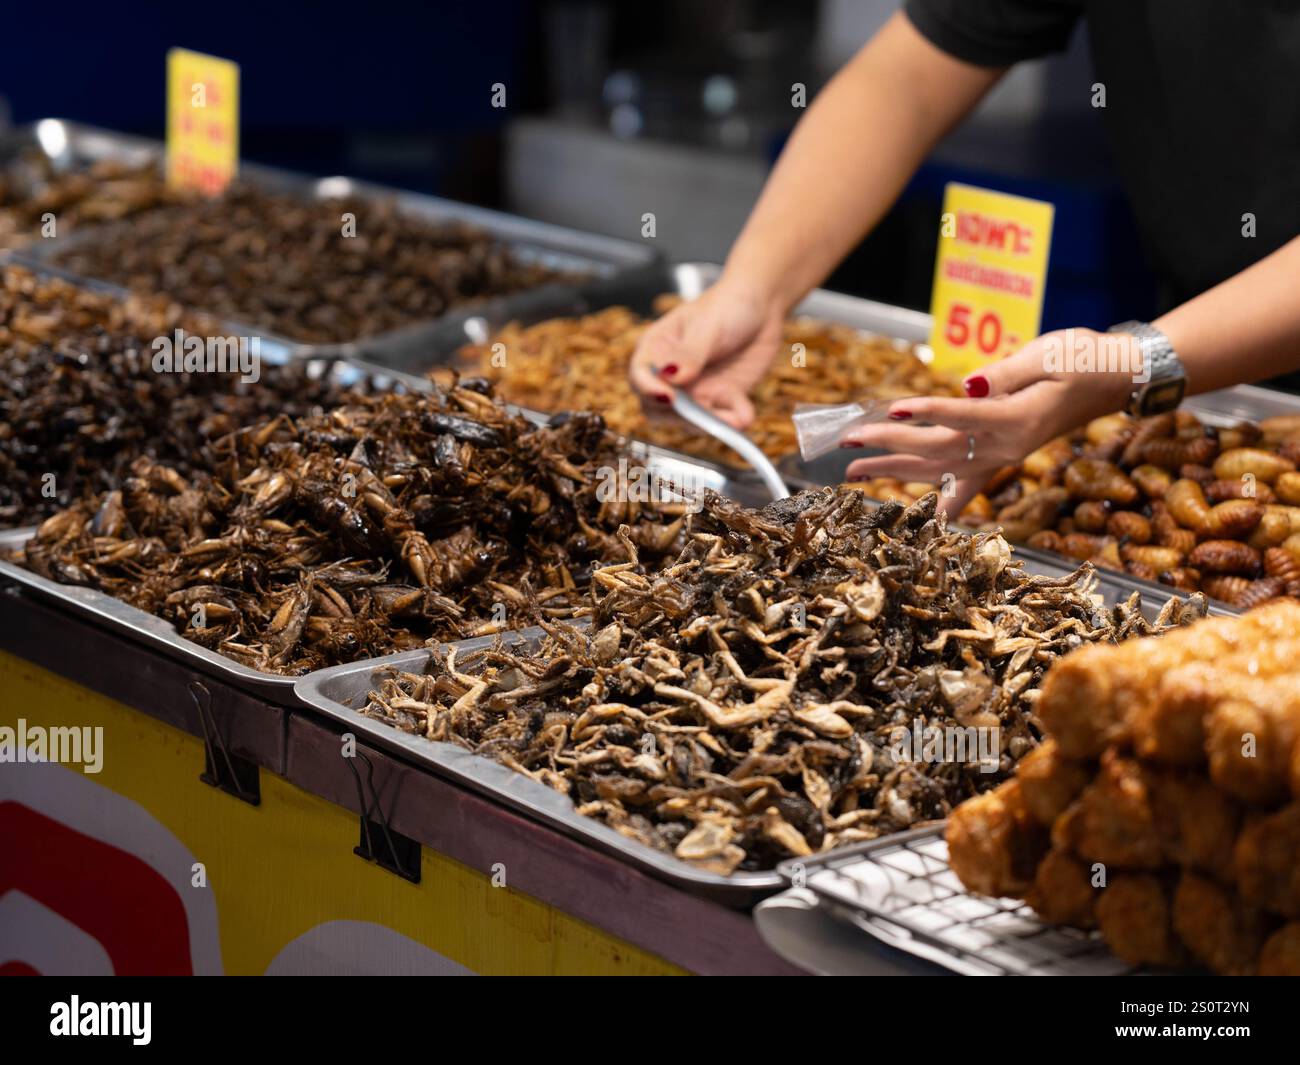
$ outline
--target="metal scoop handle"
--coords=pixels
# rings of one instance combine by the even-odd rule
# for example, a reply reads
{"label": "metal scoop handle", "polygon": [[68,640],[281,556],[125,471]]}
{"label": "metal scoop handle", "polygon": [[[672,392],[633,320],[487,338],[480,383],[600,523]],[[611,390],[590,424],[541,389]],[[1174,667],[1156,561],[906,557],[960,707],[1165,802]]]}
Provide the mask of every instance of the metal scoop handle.
{"label": "metal scoop handle", "polygon": [[773,464],[761,450],[749,438],[708,411],[680,389],[674,389],[672,408],[679,417],[723,442],[743,457],[751,465],[775,500],[789,497],[791,493]]}

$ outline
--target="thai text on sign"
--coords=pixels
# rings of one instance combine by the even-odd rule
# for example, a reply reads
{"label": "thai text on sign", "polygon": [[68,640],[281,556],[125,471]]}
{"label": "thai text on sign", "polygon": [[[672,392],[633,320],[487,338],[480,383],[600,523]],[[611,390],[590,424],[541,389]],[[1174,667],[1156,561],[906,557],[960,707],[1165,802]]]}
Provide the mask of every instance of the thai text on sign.
{"label": "thai text on sign", "polygon": [[215,195],[224,190],[237,174],[239,151],[239,66],[234,62],[174,47],[168,52],[167,125],[167,180],[174,187],[196,189],[208,195]]}
{"label": "thai text on sign", "polygon": [[931,337],[935,368],[961,374],[969,373],[988,361],[1009,355],[1037,336],[1040,324],[1054,213],[1052,204],[951,182],[946,188],[931,305],[934,320]]}

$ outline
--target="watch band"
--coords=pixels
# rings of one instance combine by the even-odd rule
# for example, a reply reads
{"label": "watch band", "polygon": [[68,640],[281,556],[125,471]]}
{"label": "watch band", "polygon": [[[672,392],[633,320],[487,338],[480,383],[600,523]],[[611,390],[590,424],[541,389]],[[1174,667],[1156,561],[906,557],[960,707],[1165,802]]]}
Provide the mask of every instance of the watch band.
{"label": "watch band", "polygon": [[1182,400],[1186,384],[1186,374],[1182,363],[1168,337],[1160,330],[1149,323],[1134,320],[1112,326],[1109,332],[1129,334],[1136,338],[1143,358],[1144,381],[1136,382],[1126,411],[1135,417],[1144,417],[1165,412],[1176,408]]}

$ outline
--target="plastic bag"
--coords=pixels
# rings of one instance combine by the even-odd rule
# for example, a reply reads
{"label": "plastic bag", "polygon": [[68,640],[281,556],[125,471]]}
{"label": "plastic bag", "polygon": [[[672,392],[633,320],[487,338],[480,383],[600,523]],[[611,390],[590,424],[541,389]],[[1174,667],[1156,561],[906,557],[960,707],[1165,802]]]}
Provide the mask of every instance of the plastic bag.
{"label": "plastic bag", "polygon": [[792,415],[802,459],[807,462],[826,454],[836,448],[843,437],[853,429],[886,420],[891,401],[863,400],[858,402],[839,404],[797,404]]}

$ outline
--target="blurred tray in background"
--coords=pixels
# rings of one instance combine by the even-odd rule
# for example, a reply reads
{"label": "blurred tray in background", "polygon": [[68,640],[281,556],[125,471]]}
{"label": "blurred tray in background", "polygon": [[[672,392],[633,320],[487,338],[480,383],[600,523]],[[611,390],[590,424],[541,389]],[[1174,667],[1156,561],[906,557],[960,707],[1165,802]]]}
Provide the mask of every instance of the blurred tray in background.
{"label": "blurred tray in background", "polygon": [[[426,222],[457,222],[479,227],[505,245],[520,261],[556,271],[606,278],[656,262],[659,253],[649,245],[575,230],[441,198],[338,176],[320,178],[245,162],[240,165],[240,180],[263,190],[315,200],[348,197],[391,202],[398,212]],[[84,169],[98,162],[115,161],[130,166],[161,165],[165,144],[57,119],[44,119],[15,131],[0,143],[0,166],[20,159],[24,153],[38,153],[56,172]],[[20,260],[42,262],[75,248],[130,233],[130,218],[120,223],[79,225],[48,240],[37,240],[11,254]],[[356,355],[351,345],[365,338],[357,337],[335,344],[314,346],[312,354]],[[472,304],[450,308],[448,315],[463,315]],[[541,288],[567,288],[567,282],[550,282]],[[204,312],[211,309],[196,304],[191,309]]]}

